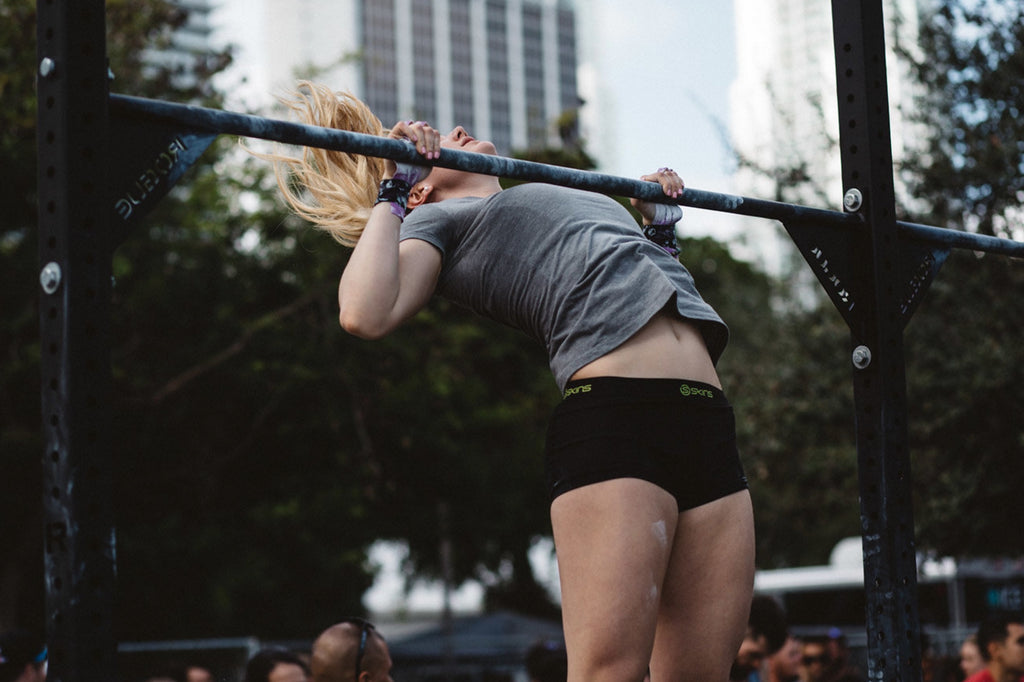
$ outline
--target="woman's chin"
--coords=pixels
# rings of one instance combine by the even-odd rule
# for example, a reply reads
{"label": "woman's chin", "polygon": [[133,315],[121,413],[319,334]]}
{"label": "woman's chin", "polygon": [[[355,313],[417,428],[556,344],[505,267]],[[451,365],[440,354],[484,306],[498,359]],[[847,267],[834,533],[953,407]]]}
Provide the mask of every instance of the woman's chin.
{"label": "woman's chin", "polygon": [[491,155],[497,155],[497,151],[495,146],[492,142],[485,140],[479,140],[475,142],[475,147],[472,151],[479,153]]}

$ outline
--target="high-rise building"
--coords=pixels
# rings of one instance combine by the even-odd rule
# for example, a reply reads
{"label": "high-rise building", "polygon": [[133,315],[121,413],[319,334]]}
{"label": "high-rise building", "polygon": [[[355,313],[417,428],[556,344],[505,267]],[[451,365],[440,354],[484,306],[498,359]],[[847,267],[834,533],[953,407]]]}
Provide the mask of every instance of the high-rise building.
{"label": "high-rise building", "polygon": [[509,0],[408,0],[374,1],[362,0],[363,87],[367,103],[385,120],[416,118],[437,122],[445,129],[456,122],[493,141],[502,154],[511,149],[557,144],[554,124],[563,112],[577,109],[575,20],[572,8],[565,1]]}
{"label": "high-rise building", "polygon": [[401,119],[425,119],[445,131],[457,124],[465,125],[475,136],[492,140],[502,155],[514,149],[559,145],[556,123],[564,113],[580,107],[576,78],[577,46],[575,13],[571,0],[247,0],[247,12],[261,21],[263,40],[241,66],[251,71],[249,79],[270,94],[290,88],[297,76],[308,75],[338,90],[349,90],[365,101],[387,126]]}

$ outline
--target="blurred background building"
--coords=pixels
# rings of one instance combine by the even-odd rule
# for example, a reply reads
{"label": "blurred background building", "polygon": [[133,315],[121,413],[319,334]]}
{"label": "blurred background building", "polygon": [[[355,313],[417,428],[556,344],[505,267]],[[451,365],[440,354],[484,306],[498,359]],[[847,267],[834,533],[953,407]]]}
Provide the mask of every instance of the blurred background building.
{"label": "blurred background building", "polygon": [[216,32],[214,16],[219,0],[174,0],[174,4],[185,10],[185,23],[171,34],[169,47],[158,51],[152,51],[147,57],[153,64],[170,69],[178,80],[177,85],[188,87],[195,83],[196,75],[193,71],[197,55],[200,58],[214,53],[216,46],[214,37]]}
{"label": "blurred background building", "polygon": [[[835,64],[832,36],[831,4],[807,0],[734,0],[736,73],[730,92],[729,134],[739,161],[733,178],[735,191],[741,195],[842,210],[842,188]],[[883,0],[886,25],[887,71],[893,157],[898,165],[912,139],[906,119],[914,106],[913,91],[905,63],[897,57],[899,49],[913,50],[918,34],[919,0]],[[779,230],[774,252],[792,251],[791,239]],[[779,263],[768,264],[770,270],[778,272]],[[906,195],[897,186],[898,201]]]}
{"label": "blurred background building", "polygon": [[477,137],[493,140],[500,154],[507,155],[513,150],[560,145],[559,124],[570,136],[580,100],[576,82],[577,44],[575,11],[569,0],[249,0],[244,11],[249,27],[227,25],[222,28],[229,40],[238,40],[241,30],[252,32],[259,44],[230,75],[238,81],[228,85],[229,93],[237,88],[248,106],[266,106],[272,96],[291,89],[297,77],[311,77],[338,90],[349,90],[371,107],[388,127],[399,119],[426,119],[444,131],[463,124]]}

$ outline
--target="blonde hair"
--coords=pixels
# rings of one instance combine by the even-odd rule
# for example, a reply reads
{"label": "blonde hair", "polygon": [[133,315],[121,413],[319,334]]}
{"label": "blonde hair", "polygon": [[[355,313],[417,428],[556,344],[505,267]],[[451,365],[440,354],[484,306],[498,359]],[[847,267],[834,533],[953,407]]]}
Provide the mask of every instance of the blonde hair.
{"label": "blonde hair", "polygon": [[[296,214],[330,234],[335,240],[348,247],[353,247],[360,237],[370,215],[385,168],[383,159],[312,147],[303,147],[301,156],[297,157],[277,153],[256,155],[273,161],[278,184],[285,200]],[[289,98],[282,98],[281,102],[306,124],[380,136],[386,133],[381,122],[365,104],[347,92],[335,92],[327,86],[301,80]]]}

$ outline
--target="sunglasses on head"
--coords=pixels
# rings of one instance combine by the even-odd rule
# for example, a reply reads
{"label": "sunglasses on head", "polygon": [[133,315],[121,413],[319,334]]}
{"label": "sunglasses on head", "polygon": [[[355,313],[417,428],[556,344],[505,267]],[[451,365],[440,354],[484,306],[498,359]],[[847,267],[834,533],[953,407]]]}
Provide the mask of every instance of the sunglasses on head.
{"label": "sunglasses on head", "polygon": [[362,670],[362,664],[366,649],[368,637],[370,632],[375,632],[375,626],[367,620],[360,618],[353,617],[344,619],[342,622],[348,623],[360,628],[360,640],[355,663],[355,671],[357,681]]}

